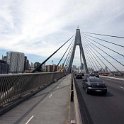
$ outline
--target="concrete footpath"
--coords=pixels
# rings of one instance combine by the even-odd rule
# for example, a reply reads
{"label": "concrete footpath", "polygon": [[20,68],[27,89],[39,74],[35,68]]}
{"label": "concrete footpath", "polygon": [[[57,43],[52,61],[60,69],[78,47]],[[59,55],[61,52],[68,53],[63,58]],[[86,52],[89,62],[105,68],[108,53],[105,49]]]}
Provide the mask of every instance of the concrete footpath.
{"label": "concrete footpath", "polygon": [[70,99],[71,81],[71,75],[69,75],[61,79],[55,83],[51,85],[47,88],[37,94],[28,100],[22,103],[7,113],[0,117],[0,124],[66,124],[70,123],[69,119],[70,103]]}

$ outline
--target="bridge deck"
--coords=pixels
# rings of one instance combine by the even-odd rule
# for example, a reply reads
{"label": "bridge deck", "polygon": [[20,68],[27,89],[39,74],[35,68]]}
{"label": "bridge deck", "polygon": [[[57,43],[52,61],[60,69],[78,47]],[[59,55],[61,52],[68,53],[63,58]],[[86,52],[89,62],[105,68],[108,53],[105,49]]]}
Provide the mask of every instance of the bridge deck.
{"label": "bridge deck", "polygon": [[27,123],[34,124],[63,124],[67,122],[68,120],[69,102],[71,78],[70,75],[67,76],[61,79],[57,82],[51,85],[42,91],[38,93],[32,97],[8,112],[0,117],[0,124],[29,124]]}

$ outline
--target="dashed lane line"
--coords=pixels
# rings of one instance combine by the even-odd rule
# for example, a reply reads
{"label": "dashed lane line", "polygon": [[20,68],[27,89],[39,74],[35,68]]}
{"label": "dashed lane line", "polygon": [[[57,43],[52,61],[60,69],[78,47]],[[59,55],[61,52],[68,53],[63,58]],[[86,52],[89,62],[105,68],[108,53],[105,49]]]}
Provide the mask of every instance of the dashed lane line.
{"label": "dashed lane line", "polygon": [[111,79],[119,80],[124,81],[124,78],[119,78],[106,76],[101,76],[99,77],[103,77]]}
{"label": "dashed lane line", "polygon": [[32,115],[25,124],[27,124],[35,117],[33,115]]}
{"label": "dashed lane line", "polygon": [[120,86],[121,89],[124,89],[124,87]]}
{"label": "dashed lane line", "polygon": [[49,97],[50,99],[52,96],[52,94],[50,94]]}

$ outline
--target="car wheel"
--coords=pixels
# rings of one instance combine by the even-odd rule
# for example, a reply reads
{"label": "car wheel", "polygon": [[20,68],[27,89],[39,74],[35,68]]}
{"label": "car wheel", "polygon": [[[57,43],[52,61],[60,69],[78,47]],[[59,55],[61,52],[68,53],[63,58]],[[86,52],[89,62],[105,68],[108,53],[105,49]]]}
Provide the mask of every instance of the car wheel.
{"label": "car wheel", "polygon": [[103,95],[106,95],[107,93],[107,91],[103,92]]}

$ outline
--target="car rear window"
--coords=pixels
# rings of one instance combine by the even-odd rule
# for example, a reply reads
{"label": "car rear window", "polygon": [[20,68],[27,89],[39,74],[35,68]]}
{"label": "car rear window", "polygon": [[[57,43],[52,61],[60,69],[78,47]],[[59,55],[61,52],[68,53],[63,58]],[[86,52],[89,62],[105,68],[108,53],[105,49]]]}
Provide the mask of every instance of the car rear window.
{"label": "car rear window", "polygon": [[99,79],[95,78],[90,78],[90,80],[89,78],[90,82],[104,82],[102,80],[98,78]]}

